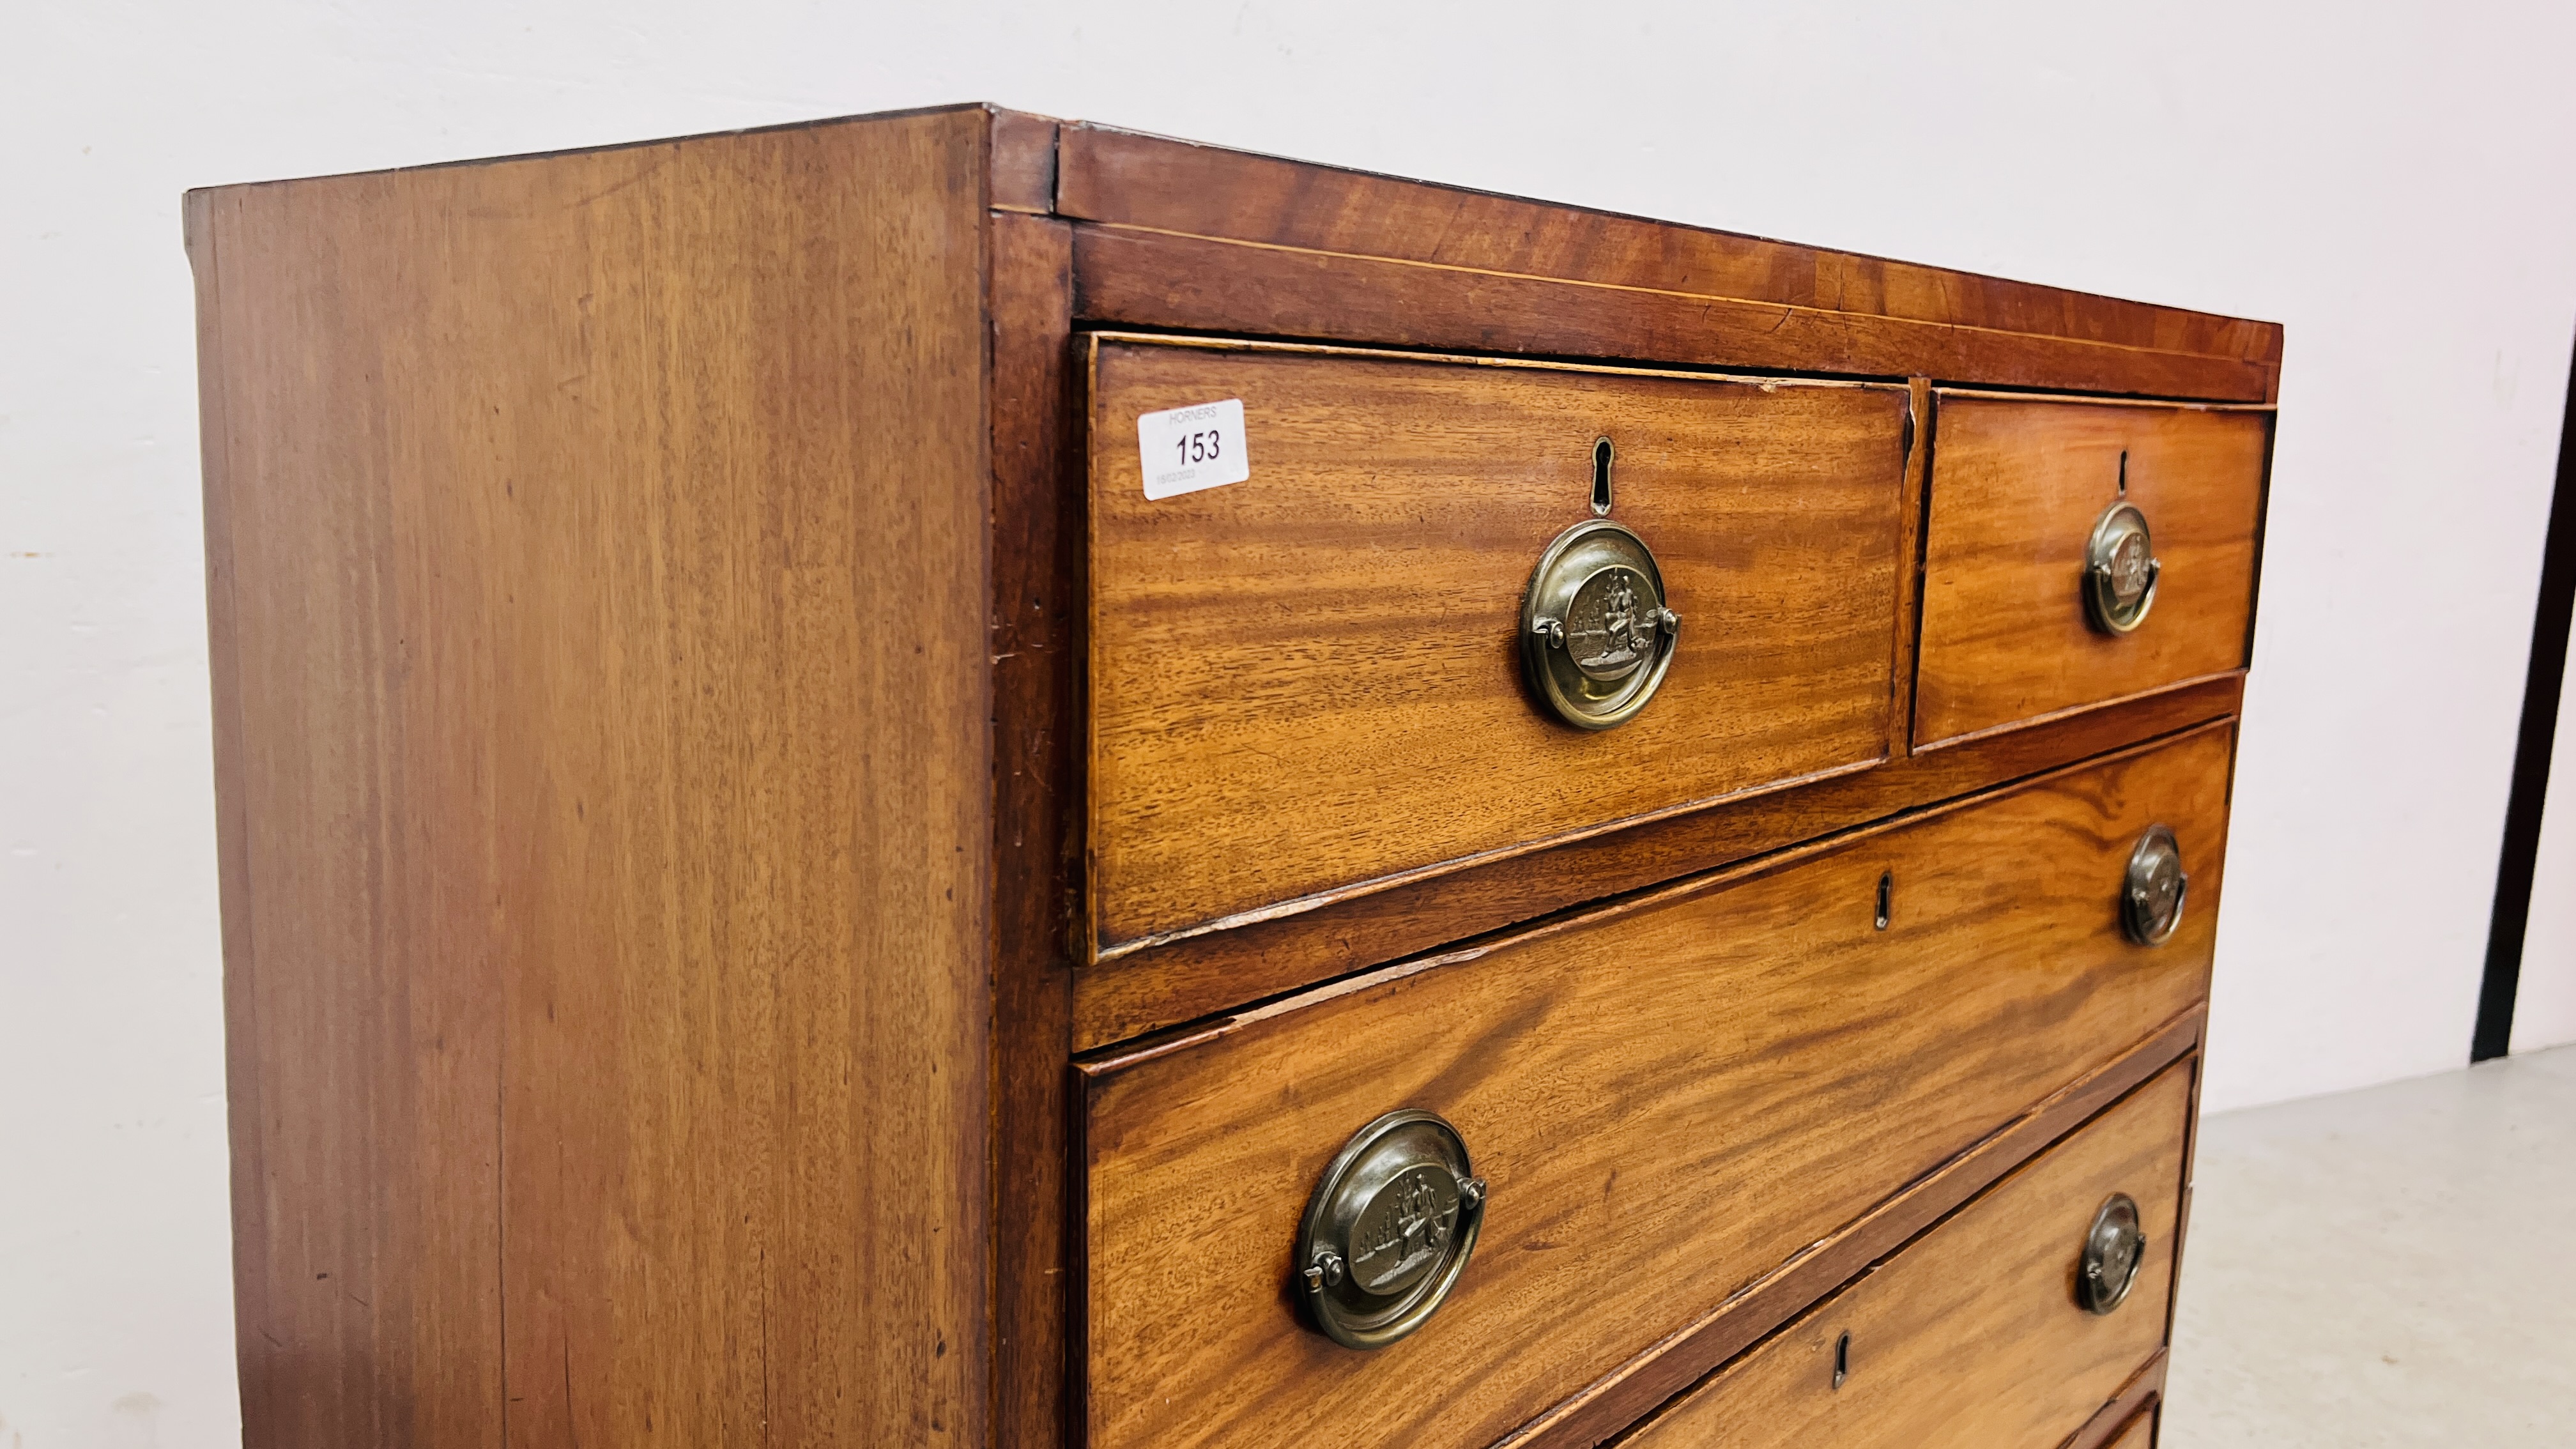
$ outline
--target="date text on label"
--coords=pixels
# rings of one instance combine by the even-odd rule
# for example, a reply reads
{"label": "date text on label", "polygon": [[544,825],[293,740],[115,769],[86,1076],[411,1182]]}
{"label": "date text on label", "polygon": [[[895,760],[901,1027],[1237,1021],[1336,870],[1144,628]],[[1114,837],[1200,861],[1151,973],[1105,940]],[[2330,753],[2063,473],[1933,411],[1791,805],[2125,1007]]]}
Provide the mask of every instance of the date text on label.
{"label": "date text on label", "polygon": [[1239,398],[1225,400],[1139,415],[1138,428],[1145,497],[1154,501],[1249,479],[1243,404]]}

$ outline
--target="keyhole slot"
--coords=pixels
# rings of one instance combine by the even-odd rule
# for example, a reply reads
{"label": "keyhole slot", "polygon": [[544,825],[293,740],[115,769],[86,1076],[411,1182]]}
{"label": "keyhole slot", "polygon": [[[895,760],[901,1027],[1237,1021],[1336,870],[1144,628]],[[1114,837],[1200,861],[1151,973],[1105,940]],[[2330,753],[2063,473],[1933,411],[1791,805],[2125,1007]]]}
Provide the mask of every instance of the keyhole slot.
{"label": "keyhole slot", "polygon": [[2120,455],[2119,460],[2117,488],[2119,497],[2125,498],[2127,489],[2126,475],[2129,455],[2127,450],[2123,450]]}
{"label": "keyhole slot", "polygon": [[1593,481],[1592,486],[1592,509],[1596,516],[1606,516],[1612,511],[1613,501],[1611,473],[1616,451],[1611,440],[1604,436],[1597,439],[1592,450]]}
{"label": "keyhole slot", "polygon": [[1875,911],[1875,928],[1882,931],[1889,928],[1891,916],[1893,877],[1891,872],[1883,872],[1877,883]]}
{"label": "keyhole slot", "polygon": [[1838,1391],[1848,1377],[1851,1333],[1847,1330],[1840,1334],[1835,1345],[1831,1388]]}

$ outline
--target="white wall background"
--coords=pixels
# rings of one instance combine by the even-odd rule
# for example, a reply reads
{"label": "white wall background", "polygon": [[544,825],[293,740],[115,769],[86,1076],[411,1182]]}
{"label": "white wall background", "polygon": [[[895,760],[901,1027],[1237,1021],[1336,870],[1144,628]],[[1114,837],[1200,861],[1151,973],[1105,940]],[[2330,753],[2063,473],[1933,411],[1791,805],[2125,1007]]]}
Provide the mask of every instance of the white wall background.
{"label": "white wall background", "polygon": [[[1248,3],[833,5],[784,0],[470,0],[403,8],[335,0],[49,5],[20,0],[0,32],[0,674],[0,1449],[231,1445],[236,1439],[191,314],[176,202],[185,186],[607,142],[978,97],[1224,143],[2282,321],[2290,326],[2255,683],[2248,700],[2208,1099],[2224,1108],[2457,1066],[2470,1033],[2576,300],[2576,12],[2546,3],[1789,6]],[[2576,884],[2563,829],[2544,897]]]}

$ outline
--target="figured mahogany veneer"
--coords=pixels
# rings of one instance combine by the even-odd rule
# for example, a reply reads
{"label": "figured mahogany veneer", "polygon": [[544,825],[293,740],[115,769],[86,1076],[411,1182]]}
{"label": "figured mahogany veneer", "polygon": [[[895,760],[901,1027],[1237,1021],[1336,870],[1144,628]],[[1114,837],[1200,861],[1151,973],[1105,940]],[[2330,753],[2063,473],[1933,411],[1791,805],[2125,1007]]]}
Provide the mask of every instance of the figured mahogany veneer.
{"label": "figured mahogany veneer", "polygon": [[[1745,381],[1096,339],[1091,359],[1091,853],[1095,930],[1105,953],[1343,888],[1507,853],[1779,782],[1857,769],[1887,752],[1908,393],[1899,387]],[[1558,533],[1593,516],[1594,444],[1614,444],[1612,517],[1649,542],[1686,640],[1651,709],[1618,730],[1586,734],[1532,709],[1516,643],[1529,568]],[[1137,416],[1230,397],[1243,401],[1254,478],[1158,501],[1143,494]]]}
{"label": "figured mahogany veneer", "polygon": [[[1763,305],[1774,321],[1803,312],[1995,335],[1985,346],[2026,349],[2022,366],[2035,368],[2051,342],[2219,364],[2278,365],[2283,333],[2275,326],[1706,229],[1233,151],[1090,124],[1072,124],[1055,136],[1056,213],[1110,226],[1318,254]],[[1910,361],[1904,369],[1951,375]],[[1043,141],[1033,130],[1023,134],[1032,149]],[[2131,367],[2161,366],[2131,357]]]}
{"label": "figured mahogany veneer", "polygon": [[[2240,668],[2246,663],[2258,526],[2272,425],[2268,410],[2074,402],[1936,392],[1937,450],[1923,564],[1922,631],[1914,707],[1916,749]],[[2112,635],[2088,623],[2079,587],[2088,541],[2102,512],[2123,501],[2144,513],[2162,569],[2151,609],[2132,634]]]}
{"label": "figured mahogany veneer", "polygon": [[[2057,1449],[2080,1431],[2163,1344],[2196,1061],[2176,1064],[1896,1255],[1721,1370],[1624,1440],[1625,1449],[1772,1449],[1824,1445],[1862,1449]],[[2085,1234],[2099,1206],[2115,1192],[2135,1201],[2148,1242],[2126,1300],[2106,1316],[2086,1312],[2073,1291]]]}
{"label": "figured mahogany veneer", "polygon": [[[1707,1313],[2092,1067],[2102,1044],[2140,1042],[2203,997],[2215,916],[2201,909],[2164,948],[2133,945],[2105,910],[2133,842],[2151,822],[2171,824],[2195,860],[2195,905],[2218,900],[2231,732],[2216,729],[1748,872],[1723,873],[1530,933],[1375,974],[1085,1069],[1091,1443],[1104,1449],[1316,1439],[1460,1447],[1490,1442],[1652,1345],[1682,1317]],[[1282,1291],[1304,1186],[1381,1103],[1425,1107],[1458,1124],[1492,1189],[1475,1275],[1420,1335],[1379,1353],[1356,1354],[1294,1329]],[[1889,925],[1872,916],[1881,875],[1893,877]]]}
{"label": "figured mahogany veneer", "polygon": [[1677,859],[1709,867],[1738,863],[1796,844],[2033,775],[2067,760],[2100,755],[2232,716],[2242,698],[2242,672],[2149,694],[1854,771],[1796,782],[1702,809],[1633,822],[1556,845],[1544,855],[1550,869],[1536,873],[1517,855],[1328,896],[1301,910],[1098,960],[1075,974],[1071,1029],[1076,1050],[1090,1051],[1477,934],[1671,879]]}
{"label": "figured mahogany veneer", "polygon": [[[1597,1445],[1707,1382],[1668,1417],[1739,1412],[1721,1368],[1875,1265],[1892,1285],[1942,1221],[2077,1128],[2126,1152],[2167,1147],[2107,1107],[2198,1051],[2282,336],[2275,326],[964,106],[553,155],[196,191],[185,206],[198,303],[241,1376],[246,1440],[275,1449],[1280,1442]],[[1318,1164],[1360,1122],[1403,1105],[1452,1111],[1495,1180],[1490,1238],[1420,1335],[1361,1355],[1300,1326],[1282,1255]],[[1605,736],[1541,723],[1514,672],[1519,593],[1546,539],[1588,513],[1590,442],[1616,442],[1616,515],[1662,551],[1686,632],[1663,697]],[[2067,547],[2123,449],[2169,570],[2154,622],[2109,650],[2068,633]],[[1247,403],[1253,476],[1148,508],[1133,472],[1137,412],[1220,396]],[[2151,816],[2181,831],[2194,881],[2180,940],[2133,947],[2115,929],[2120,857]],[[2160,1348],[2070,1442],[2153,1434]],[[1890,928],[1867,914],[1892,869]]]}

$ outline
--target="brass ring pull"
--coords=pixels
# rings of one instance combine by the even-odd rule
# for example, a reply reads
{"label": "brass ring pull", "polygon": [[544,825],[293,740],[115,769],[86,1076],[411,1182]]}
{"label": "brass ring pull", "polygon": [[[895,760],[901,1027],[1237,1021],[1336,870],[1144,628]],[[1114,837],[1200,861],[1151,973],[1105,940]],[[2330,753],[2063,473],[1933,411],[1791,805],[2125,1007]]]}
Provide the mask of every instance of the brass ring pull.
{"label": "brass ring pull", "polygon": [[2083,592],[2088,618],[2096,629],[2122,636],[2137,629],[2145,620],[2153,604],[2161,569],[2144,515],[2136,506],[2125,501],[2114,504],[2099,517],[2088,542]]}
{"label": "brass ring pull", "polygon": [[1378,1118],[1350,1139],[1319,1179],[1300,1225],[1293,1258],[1296,1288],[1315,1327],[1339,1344],[1360,1350],[1384,1347],[1416,1331],[1436,1312],[1456,1284],[1476,1243],[1488,1197],[1485,1181],[1473,1175],[1464,1141],[1451,1125],[1432,1112],[1407,1108]]}
{"label": "brass ring pull", "polygon": [[1675,655],[1680,619],[1668,606],[1662,577],[1650,549],[1634,531],[1603,517],[1576,524],[1551,542],[1534,570],[1525,599],[1521,643],[1525,670],[1534,692],[1561,721],[1585,730],[1606,730],[1633,718],[1661,684]]}
{"label": "brass ring pull", "polygon": [[2171,939],[2182,920],[2189,882],[2175,832],[2158,823],[2144,832],[2134,847],[2126,868],[2121,896],[2121,916],[2124,933],[2137,945],[2161,946]]}
{"label": "brass ring pull", "polygon": [[2148,1244],[2136,1202],[2125,1194],[2115,1192],[2101,1205],[2085,1237],[2076,1285],[2079,1302],[2090,1314],[2107,1315],[2119,1307],[2132,1288]]}

